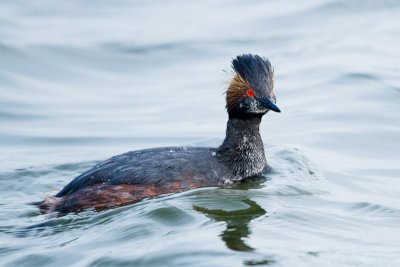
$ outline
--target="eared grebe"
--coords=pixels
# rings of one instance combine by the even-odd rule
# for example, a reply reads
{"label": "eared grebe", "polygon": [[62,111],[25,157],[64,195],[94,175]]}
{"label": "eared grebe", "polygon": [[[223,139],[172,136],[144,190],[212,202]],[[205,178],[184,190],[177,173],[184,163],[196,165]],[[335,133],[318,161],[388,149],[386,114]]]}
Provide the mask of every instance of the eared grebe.
{"label": "eared grebe", "polygon": [[257,55],[238,55],[232,62],[232,67],[235,73],[226,92],[226,108],[229,115],[225,140],[219,148],[199,147],[174,147],[158,148],[127,152],[113,157],[95,166],[74,179],[57,194],[44,200],[40,205],[41,212],[58,212],[62,214],[79,211],[89,208],[93,208],[97,210],[135,203],[145,198],[149,198],[164,194],[179,192],[200,187],[217,186],[238,182],[250,177],[258,176],[268,168],[264,152],[263,144],[259,131],[262,116],[270,110],[281,112],[276,105],[276,98],[273,90],[274,82],[274,74],[272,66],[268,60]]}

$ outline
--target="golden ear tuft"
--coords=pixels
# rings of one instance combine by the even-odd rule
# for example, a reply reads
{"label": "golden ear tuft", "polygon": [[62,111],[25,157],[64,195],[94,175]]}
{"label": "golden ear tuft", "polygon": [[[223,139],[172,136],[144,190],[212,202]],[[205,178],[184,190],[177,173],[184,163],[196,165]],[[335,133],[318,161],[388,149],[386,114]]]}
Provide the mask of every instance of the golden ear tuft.
{"label": "golden ear tuft", "polygon": [[236,73],[236,74],[231,81],[229,86],[226,92],[226,106],[227,110],[228,110],[232,109],[237,102],[245,95],[246,90],[250,87],[249,84],[243,77]]}

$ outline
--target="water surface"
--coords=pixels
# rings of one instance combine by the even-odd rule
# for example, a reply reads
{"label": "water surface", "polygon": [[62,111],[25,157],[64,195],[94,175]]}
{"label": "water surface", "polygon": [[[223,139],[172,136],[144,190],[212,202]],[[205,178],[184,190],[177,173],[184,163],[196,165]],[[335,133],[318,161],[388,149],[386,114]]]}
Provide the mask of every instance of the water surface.
{"label": "water surface", "polygon": [[[400,40],[399,1],[363,1],[326,0],[318,1],[201,1],[190,3],[183,1],[34,1],[19,0],[0,2],[0,197],[0,265],[7,266],[368,266],[400,266],[400,81]],[[41,215],[33,203],[55,193],[74,177],[98,162],[114,155],[135,149],[175,145],[217,146],[224,138],[226,119],[223,93],[227,86],[231,58],[241,53],[255,53],[267,56],[275,67],[277,100],[282,114],[269,114],[264,118],[261,129],[268,161],[273,168],[267,177],[224,189],[214,188],[200,189],[150,200],[129,206],[97,213],[90,211],[58,218]]]}

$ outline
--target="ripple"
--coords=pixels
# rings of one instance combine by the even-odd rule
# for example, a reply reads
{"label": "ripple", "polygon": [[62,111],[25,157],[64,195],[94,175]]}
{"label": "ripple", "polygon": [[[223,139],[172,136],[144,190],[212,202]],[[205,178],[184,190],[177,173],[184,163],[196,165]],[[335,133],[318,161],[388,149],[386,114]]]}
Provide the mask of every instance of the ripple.
{"label": "ripple", "polygon": [[270,180],[266,185],[266,189],[269,194],[292,196],[300,196],[318,194],[324,194],[329,192],[330,185],[323,172],[304,155],[301,150],[294,148],[286,148],[282,149],[270,146],[269,151],[271,155],[270,165],[272,166],[272,171],[267,175]]}
{"label": "ripple", "polygon": [[352,212],[356,212],[360,214],[368,214],[372,216],[374,216],[378,218],[386,217],[390,217],[398,219],[400,219],[400,209],[386,206],[380,204],[376,204],[367,202],[360,202],[352,204],[348,204],[348,209],[352,211]]}
{"label": "ripple", "polygon": [[173,207],[163,207],[153,210],[145,216],[152,220],[159,222],[159,223],[175,227],[179,227],[182,225],[191,223],[194,219],[187,212],[176,207],[172,206]]}
{"label": "ripple", "polygon": [[380,80],[380,78],[376,75],[369,73],[364,73],[358,72],[360,73],[353,72],[355,73],[347,73],[338,79],[339,80],[348,82],[351,81],[357,82],[364,81],[374,81],[379,82]]}

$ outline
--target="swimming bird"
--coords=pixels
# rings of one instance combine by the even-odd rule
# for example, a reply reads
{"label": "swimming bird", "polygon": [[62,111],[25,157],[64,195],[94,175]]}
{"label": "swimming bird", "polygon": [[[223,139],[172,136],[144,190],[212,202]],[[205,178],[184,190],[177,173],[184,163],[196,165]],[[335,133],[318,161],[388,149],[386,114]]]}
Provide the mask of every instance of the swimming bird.
{"label": "swimming bird", "polygon": [[242,54],[232,60],[233,75],[226,92],[226,106],[228,117],[225,139],[219,147],[172,147],[156,148],[133,151],[115,156],[96,165],[74,179],[55,195],[47,198],[40,205],[41,212],[57,212],[61,214],[80,211],[92,208],[99,210],[135,203],[147,198],[203,187],[218,186],[235,183],[260,175],[268,169],[263,143],[259,130],[262,118],[269,110],[280,112],[276,104],[276,97],[274,91],[274,71],[268,59],[253,54]]}

